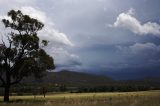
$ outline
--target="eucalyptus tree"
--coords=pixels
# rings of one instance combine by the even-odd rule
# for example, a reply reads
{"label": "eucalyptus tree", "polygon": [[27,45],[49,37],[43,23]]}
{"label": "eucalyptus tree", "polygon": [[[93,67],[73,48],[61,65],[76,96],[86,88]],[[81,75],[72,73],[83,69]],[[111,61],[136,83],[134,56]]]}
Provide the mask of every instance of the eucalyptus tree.
{"label": "eucalyptus tree", "polygon": [[4,87],[4,102],[9,102],[9,97],[10,87],[15,84],[19,83],[24,77],[33,76],[37,78],[42,77],[45,71],[47,70],[54,69],[55,67],[53,58],[45,52],[44,47],[45,46],[47,46],[48,42],[49,41],[44,40],[40,40],[37,33],[39,31],[44,27],[44,24],[39,21],[36,19],[32,18],[28,15],[24,15],[20,10],[16,11],[12,10],[8,12],[8,15],[9,19],[2,19],[3,25],[4,23],[5,28],[9,29],[10,32],[7,35],[7,41],[3,41],[3,39],[2,38],[2,43],[0,45],[0,75],[1,87]]}

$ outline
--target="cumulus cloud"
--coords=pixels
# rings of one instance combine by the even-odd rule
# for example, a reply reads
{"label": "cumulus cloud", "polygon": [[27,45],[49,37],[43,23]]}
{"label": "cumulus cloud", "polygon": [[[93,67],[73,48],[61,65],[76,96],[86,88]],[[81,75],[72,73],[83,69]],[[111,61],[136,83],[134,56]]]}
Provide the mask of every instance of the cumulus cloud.
{"label": "cumulus cloud", "polygon": [[74,45],[68,38],[66,34],[60,32],[56,29],[54,28],[54,24],[50,18],[49,19],[45,13],[46,12],[41,11],[37,8],[29,7],[24,7],[20,8],[24,14],[27,14],[34,18],[35,18],[39,20],[45,24],[44,29],[41,30],[39,34],[40,38],[45,39],[49,41],[49,46],[45,48],[48,52],[49,54],[53,56],[55,60],[55,64],[62,66],[66,68],[67,67],[79,65],[81,64],[80,60],[78,55],[71,53],[66,49],[69,47],[73,47]]}
{"label": "cumulus cloud", "polygon": [[[32,18],[36,18],[37,19],[43,23],[44,23],[45,26],[44,27],[39,33],[40,34],[38,34],[41,39],[44,39],[50,41],[50,43],[52,43],[53,45],[53,43],[57,46],[74,46],[74,44],[68,39],[67,35],[63,33],[58,31],[58,30],[54,28],[54,24],[52,20],[48,17],[47,16],[45,13],[46,12],[41,11],[39,8],[35,8],[28,6],[24,6],[26,7],[16,8],[16,10],[20,9],[23,13],[28,15],[32,17]],[[1,14],[0,19],[9,19],[10,21],[10,18],[4,15],[2,15]],[[2,23],[0,26],[0,30],[1,28],[3,31],[4,27]],[[1,33],[3,33],[2,31]]]}
{"label": "cumulus cloud", "polygon": [[159,56],[160,50],[160,45],[157,45],[153,43],[148,42],[146,43],[136,43],[132,45],[128,46],[117,46],[118,49],[127,55],[129,55],[133,57],[138,56],[140,56],[142,58],[147,56],[147,58],[150,58],[159,57],[160,55]]}
{"label": "cumulus cloud", "polygon": [[53,55],[54,57],[55,62],[56,66],[56,69],[53,71],[59,71],[65,69],[74,70],[72,69],[77,69],[77,68],[82,66],[82,63],[80,57],[76,54],[69,52],[66,48],[62,47],[47,46],[47,48],[45,48],[48,52],[48,53]]}
{"label": "cumulus cloud", "polygon": [[[40,39],[44,39],[49,41],[49,45],[48,46],[44,48],[50,55],[54,57],[55,63],[57,65],[65,65],[65,67],[70,67],[72,65],[79,65],[82,63],[79,60],[79,56],[76,55],[76,54],[68,52],[67,48],[72,48],[74,45],[68,38],[66,34],[58,31],[59,30],[55,29],[54,22],[47,16],[45,12],[41,11],[38,7],[24,6],[20,8],[15,8],[16,10],[20,9],[23,13],[28,15],[33,18],[35,18],[44,23],[44,27],[40,32],[39,30],[38,34],[40,38]],[[10,19],[6,16],[0,16],[0,19],[7,18],[5,19]],[[1,30],[5,29],[4,27],[2,23],[0,27]],[[7,31],[5,30],[4,34]]]}
{"label": "cumulus cloud", "polygon": [[153,53],[160,52],[160,46],[158,46],[153,43],[137,43],[129,47],[133,52],[138,53],[136,52],[140,53],[138,52],[142,53],[149,52],[147,53],[152,52]]}
{"label": "cumulus cloud", "polygon": [[17,5],[17,3],[21,4],[28,3],[35,3],[36,0],[0,0],[0,3],[4,4],[5,3],[13,5],[12,3],[16,3]]}
{"label": "cumulus cloud", "polygon": [[109,25],[112,27],[118,27],[123,28],[129,30],[134,33],[140,35],[144,35],[151,34],[157,36],[159,36],[160,34],[160,26],[159,24],[155,22],[151,22],[143,23],[139,21],[139,20],[134,17],[135,11],[135,10],[131,8],[132,9],[130,9],[126,12],[124,12],[120,14],[119,15],[113,25]]}
{"label": "cumulus cloud", "polygon": [[55,55],[55,60],[57,64],[61,64],[66,66],[73,65],[80,65],[81,63],[78,55],[71,53],[64,48],[62,47],[57,47],[51,46],[53,47],[49,46],[45,49],[50,50],[48,52],[51,54]]}
{"label": "cumulus cloud", "polygon": [[60,32],[54,28],[54,23],[50,20],[52,19],[49,19],[45,13],[46,12],[41,11],[37,8],[38,9],[31,7],[23,7],[19,9],[22,10],[23,13],[26,14],[30,15],[30,16],[39,20],[45,24],[44,29],[42,29],[42,30],[39,34],[42,39],[44,39],[48,40],[52,42],[52,40],[55,44],[59,43],[57,44],[62,44],[61,47],[62,45],[73,46],[73,43],[68,39],[67,35],[64,35],[66,34]]}
{"label": "cumulus cloud", "polygon": [[[24,13],[36,18],[45,24],[45,28],[37,34],[41,37],[39,38],[45,39],[50,41],[48,46],[44,49],[54,58],[56,66],[60,69],[65,68],[63,69],[86,70],[92,71],[97,70],[109,70],[113,67],[117,70],[122,67],[129,67],[133,66],[137,67],[137,64],[141,65],[145,63],[147,58],[152,59],[152,61],[157,60],[154,58],[160,59],[160,55],[150,55],[156,53],[160,53],[158,49],[159,44],[158,43],[159,40],[153,37],[149,40],[146,41],[147,37],[143,37],[133,36],[127,35],[124,30],[120,32],[115,30],[105,28],[104,22],[110,22],[115,17],[115,13],[122,11],[125,7],[134,6],[139,13],[149,10],[149,12],[145,14],[145,18],[146,17],[150,17],[150,19],[155,19],[158,15],[159,10],[155,7],[151,6],[157,2],[151,4],[149,7],[139,6],[136,1],[122,3],[117,0],[45,0],[0,0],[0,4],[1,8],[0,11],[0,15],[3,16],[11,9],[21,9]],[[117,19],[111,26],[115,28],[123,28],[133,32],[133,34],[142,35],[151,34],[158,36],[159,30],[156,33],[150,30],[157,29],[158,23],[153,24],[152,22],[143,23],[146,20],[137,20],[134,8],[127,11],[117,15]],[[154,43],[137,43],[130,45],[134,42],[152,42]],[[104,44],[104,46],[97,47],[96,44]],[[118,46],[119,50],[115,49],[115,45],[121,45]],[[92,49],[88,49],[89,45],[94,47]],[[155,9],[156,9],[155,13],[150,13]],[[114,45],[111,47],[105,47],[108,45]],[[7,29],[2,28],[1,32]],[[98,66],[104,64],[104,66],[100,67]],[[136,6],[132,3],[136,2]],[[141,16],[142,19],[144,18],[144,16]],[[86,8],[80,8],[84,6]],[[155,41],[158,44],[154,44]],[[127,17],[126,19],[123,17]]]}

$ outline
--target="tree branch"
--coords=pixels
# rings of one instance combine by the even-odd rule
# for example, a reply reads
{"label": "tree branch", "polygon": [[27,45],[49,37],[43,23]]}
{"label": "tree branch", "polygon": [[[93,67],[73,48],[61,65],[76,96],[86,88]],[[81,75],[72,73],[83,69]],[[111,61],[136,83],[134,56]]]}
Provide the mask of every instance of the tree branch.
{"label": "tree branch", "polygon": [[1,77],[3,76],[0,76],[0,79],[3,85],[5,84],[5,80]]}
{"label": "tree branch", "polygon": [[13,85],[19,83],[23,78],[22,76],[21,78],[17,79],[9,84]]}
{"label": "tree branch", "polygon": [[6,47],[4,40],[3,42],[3,37],[2,35],[2,39],[1,39],[4,46]]}

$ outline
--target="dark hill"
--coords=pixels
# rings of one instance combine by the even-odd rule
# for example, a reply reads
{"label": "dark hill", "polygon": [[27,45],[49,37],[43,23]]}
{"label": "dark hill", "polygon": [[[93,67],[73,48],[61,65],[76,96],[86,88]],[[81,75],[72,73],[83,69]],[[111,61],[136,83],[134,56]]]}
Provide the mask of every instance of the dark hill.
{"label": "dark hill", "polygon": [[61,84],[76,86],[80,86],[85,85],[90,86],[103,85],[107,85],[113,83],[114,83],[114,79],[113,81],[111,78],[104,76],[97,75],[84,73],[79,72],[65,71],[61,71],[59,72],[48,72],[45,74],[47,75],[42,78],[43,79],[36,80],[32,77],[27,78],[21,83],[44,83]]}

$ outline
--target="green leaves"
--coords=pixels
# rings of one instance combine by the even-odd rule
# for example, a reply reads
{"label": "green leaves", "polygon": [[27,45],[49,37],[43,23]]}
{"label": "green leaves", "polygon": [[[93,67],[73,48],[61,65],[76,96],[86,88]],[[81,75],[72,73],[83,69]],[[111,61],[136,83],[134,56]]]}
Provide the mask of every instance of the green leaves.
{"label": "green leaves", "polygon": [[54,62],[53,58],[46,53],[43,49],[40,49],[39,52],[39,61],[42,61],[39,63],[47,69],[54,69],[55,68],[54,63]]}
{"label": "green leaves", "polygon": [[11,18],[14,22],[15,20],[16,22],[17,16],[18,15],[22,14],[21,15],[23,14],[19,11],[15,12],[17,11],[12,10],[8,12],[8,16],[11,17]]}
{"label": "green leaves", "polygon": [[[2,70],[2,68],[6,71],[4,72],[9,72],[10,79],[14,80],[16,80],[12,82],[18,82],[24,77],[31,76],[29,75],[34,75],[35,77],[39,77],[43,75],[42,73],[47,70],[50,69],[54,69],[55,67],[53,58],[46,53],[39,45],[40,43],[44,46],[47,46],[48,42],[49,41],[44,40],[40,40],[43,41],[41,43],[37,33],[37,32],[43,28],[44,26],[44,24],[40,22],[36,19],[32,18],[28,15],[24,15],[20,10],[17,11],[13,10],[12,10],[8,12],[8,16],[12,19],[11,20],[3,19],[2,21],[5,27],[8,28],[8,26],[11,30],[11,31],[8,38],[9,46],[3,45],[4,46],[3,49],[0,49],[0,66]],[[4,66],[3,68],[2,61],[6,63],[4,63],[3,64],[6,64],[7,68],[5,67]]]}
{"label": "green leaves", "polygon": [[10,22],[8,21],[10,20],[2,19],[3,24],[4,22],[5,27],[9,27]]}
{"label": "green leaves", "polygon": [[41,40],[43,41],[41,43],[44,45],[42,46],[47,46],[49,41],[45,40]]}
{"label": "green leaves", "polygon": [[30,34],[33,33],[35,33],[43,28],[44,24],[40,22],[36,19],[32,18],[27,15],[23,15],[21,11],[20,10],[16,11],[14,10],[12,10],[8,12],[8,16],[12,19],[12,21],[6,20],[8,19],[3,19],[2,22],[4,23],[5,27],[10,27],[12,29],[20,31],[24,31],[28,33],[30,32]]}

